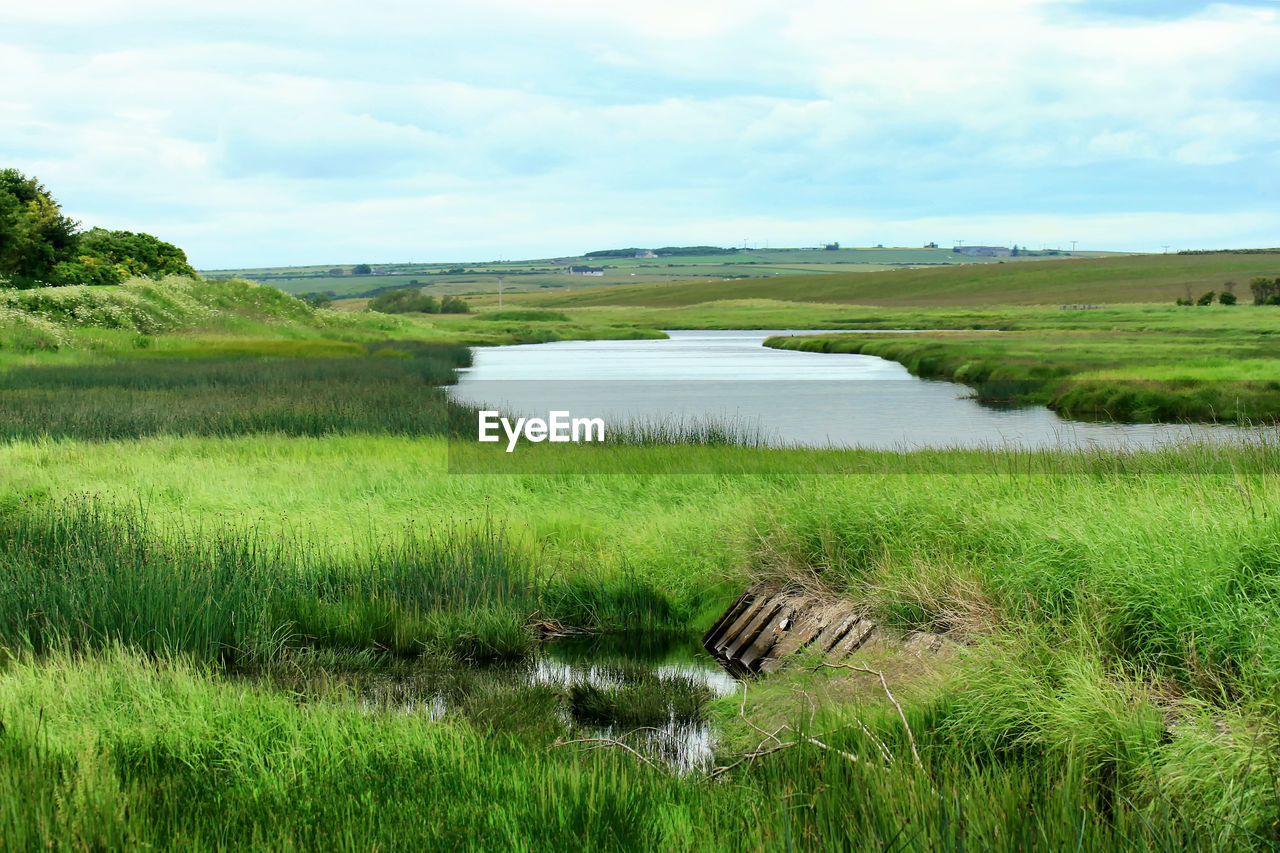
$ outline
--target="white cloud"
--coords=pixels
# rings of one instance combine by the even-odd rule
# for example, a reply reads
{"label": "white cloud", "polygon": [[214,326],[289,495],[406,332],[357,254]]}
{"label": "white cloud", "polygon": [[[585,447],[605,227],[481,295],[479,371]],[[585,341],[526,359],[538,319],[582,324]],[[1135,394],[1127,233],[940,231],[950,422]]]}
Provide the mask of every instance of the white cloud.
{"label": "white cloud", "polygon": [[317,11],[312,3],[233,0],[195,10],[153,0],[71,1],[55,7],[19,0],[0,9],[0,159],[37,175],[86,222],[178,234],[200,265],[303,261],[341,249],[354,256],[462,258],[486,249],[553,253],[608,243],[740,241],[743,228],[776,230],[773,241],[880,232],[913,243],[942,210],[951,231],[991,216],[993,238],[1034,244],[1060,223],[1078,239],[1171,241],[1200,234],[1239,246],[1246,235],[1273,245],[1280,97],[1266,82],[1280,80],[1280,13],[1268,6],[1217,4],[1180,19],[1090,18],[1086,2],[1064,17],[1059,3],[993,0],[851,4],[846,0],[651,2],[481,0],[465,6],[387,1]]}

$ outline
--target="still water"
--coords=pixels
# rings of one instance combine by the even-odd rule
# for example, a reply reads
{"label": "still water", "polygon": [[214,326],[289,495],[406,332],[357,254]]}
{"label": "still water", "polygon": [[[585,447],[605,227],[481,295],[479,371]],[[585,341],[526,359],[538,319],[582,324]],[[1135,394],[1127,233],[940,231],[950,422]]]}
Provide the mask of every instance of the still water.
{"label": "still water", "polygon": [[1221,441],[1245,440],[1254,433],[1229,426],[1088,423],[1063,419],[1044,407],[993,407],[971,400],[972,390],[960,384],[914,378],[899,364],[869,355],[809,353],[764,348],[766,337],[807,332],[782,330],[738,331],[671,331],[669,340],[609,341],[572,341],[474,349],[474,367],[464,370],[452,396],[463,402],[488,405],[514,415],[546,416],[549,410],[567,410],[575,417],[604,417],[607,424],[622,421],[656,422],[712,420],[731,422],[776,446],[847,447],[892,450],[952,447],[1088,448],[1153,448],[1194,438]]}

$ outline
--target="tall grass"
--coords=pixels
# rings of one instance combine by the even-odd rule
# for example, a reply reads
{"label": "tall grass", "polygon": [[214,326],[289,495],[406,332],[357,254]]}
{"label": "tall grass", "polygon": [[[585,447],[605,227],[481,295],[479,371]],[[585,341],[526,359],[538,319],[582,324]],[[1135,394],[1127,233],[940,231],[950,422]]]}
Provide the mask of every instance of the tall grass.
{"label": "tall grass", "polygon": [[84,651],[120,644],[158,654],[185,654],[227,665],[261,663],[294,646],[412,655],[442,650],[472,661],[521,657],[531,650],[533,637],[529,624],[536,617],[581,627],[609,630],[680,628],[682,611],[649,584],[626,575],[562,577],[548,571],[531,552],[488,523],[470,523],[422,534],[411,529],[401,538],[379,538],[340,556],[293,535],[231,527],[206,530],[177,526],[157,531],[137,509],[112,508],[95,501],[73,500],[15,509],[0,517],[0,648],[44,654],[57,650]]}
{"label": "tall grass", "polygon": [[[467,719],[372,711],[338,703],[299,704],[294,696],[230,682],[181,661],[155,661],[114,650],[96,659],[53,658],[41,664],[13,663],[0,672],[0,716],[6,724],[0,743],[0,802],[22,806],[0,809],[0,844],[11,850],[58,846],[107,849],[130,846],[233,848],[659,850],[851,849],[936,850],[1266,850],[1265,825],[1204,820],[1168,796],[1142,795],[1123,780],[1099,776],[1070,749],[1049,759],[1029,754],[1016,758],[955,750],[922,713],[910,713],[925,764],[913,766],[896,715],[867,706],[796,721],[799,735],[823,733],[824,750],[807,741],[742,764],[717,781],[663,771],[621,750],[556,744],[557,727],[510,732]],[[546,709],[533,700],[525,706],[530,716]]]}
{"label": "tall grass", "polygon": [[425,344],[409,341],[365,345],[337,342],[237,342],[227,345],[136,356],[108,364],[22,367],[0,372],[0,438],[71,437],[97,441],[166,434],[231,436],[267,432],[298,436],[316,436],[347,432],[387,433],[412,435],[443,434],[456,407],[447,402],[440,386],[454,382],[455,368],[470,364],[470,350],[461,346]]}
{"label": "tall grass", "polygon": [[1123,318],[1119,326],[1081,330],[1064,328],[992,333],[839,335],[777,337],[766,340],[766,346],[815,352],[873,355],[902,363],[915,376],[962,382],[975,388],[977,399],[988,402],[1018,401],[1045,404],[1067,417],[1136,422],[1274,422],[1280,419],[1280,380],[1276,380],[1279,351],[1267,323],[1259,322],[1250,327],[1237,323],[1183,327],[1155,328],[1132,322],[1141,316]]}

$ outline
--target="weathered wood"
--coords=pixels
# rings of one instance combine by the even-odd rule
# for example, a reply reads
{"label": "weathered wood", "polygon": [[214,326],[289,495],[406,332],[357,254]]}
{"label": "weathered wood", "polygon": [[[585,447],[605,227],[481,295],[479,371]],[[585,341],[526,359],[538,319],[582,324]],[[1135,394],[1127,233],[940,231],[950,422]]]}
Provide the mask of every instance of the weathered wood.
{"label": "weathered wood", "polygon": [[826,658],[827,662],[837,662],[847,657],[858,648],[869,638],[875,627],[869,620],[860,618],[846,631],[844,635],[828,652]]}
{"label": "weathered wood", "polygon": [[783,626],[789,623],[793,612],[790,607],[783,605],[770,622],[764,626],[755,639],[738,655],[738,663],[750,669],[754,663],[764,657],[776,644],[784,629]]}
{"label": "weathered wood", "polygon": [[729,645],[736,641],[746,627],[769,601],[768,596],[758,595],[753,598],[750,605],[716,638],[712,654],[724,655]]}
{"label": "weathered wood", "polygon": [[726,610],[711,628],[704,634],[703,645],[707,650],[715,655],[717,643],[732,624],[749,607],[756,602],[756,591],[753,587],[741,594],[730,608]]}
{"label": "weathered wood", "polygon": [[859,617],[857,613],[847,611],[837,620],[833,620],[828,623],[828,627],[818,636],[814,643],[815,647],[825,653],[829,652],[844,636],[853,625],[858,621]]}
{"label": "weathered wood", "polygon": [[819,618],[814,618],[808,609],[818,602],[812,599],[805,599],[795,606],[792,615],[792,624],[780,638],[765,660],[761,661],[759,670],[766,673],[774,671],[782,666],[786,658],[804,648],[822,631],[826,624]]}
{"label": "weathered wood", "polygon": [[810,595],[794,594],[754,587],[740,595],[704,636],[703,646],[732,670],[743,673],[772,672],[782,667],[789,658],[801,650],[812,647],[822,652],[828,661],[836,661],[848,655],[864,644],[875,630],[874,624],[863,617],[854,602],[818,599]]}
{"label": "weathered wood", "polygon": [[740,652],[751,644],[767,623],[777,612],[782,607],[782,603],[775,598],[768,598],[757,612],[756,616],[746,626],[737,639],[725,649],[725,653],[728,658],[737,661]]}

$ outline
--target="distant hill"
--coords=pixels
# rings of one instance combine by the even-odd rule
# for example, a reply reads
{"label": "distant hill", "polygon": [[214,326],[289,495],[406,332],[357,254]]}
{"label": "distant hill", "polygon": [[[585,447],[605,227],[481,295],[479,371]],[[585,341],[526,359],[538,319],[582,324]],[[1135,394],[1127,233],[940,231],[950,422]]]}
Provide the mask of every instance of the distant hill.
{"label": "distant hill", "polygon": [[[582,256],[530,260],[471,263],[380,263],[216,270],[201,271],[208,278],[240,277],[268,283],[294,294],[325,293],[336,298],[370,297],[395,288],[424,287],[437,296],[468,293],[495,293],[500,277],[505,293],[579,290],[584,287],[615,286],[682,280],[720,281],[725,279],[774,278],[830,273],[865,272],[921,266],[952,266],[1003,263],[1035,263],[1064,254],[1057,250],[1022,252],[1017,257],[1001,258],[960,254],[949,249],[892,247],[820,249],[777,248],[767,249],[727,249],[707,246],[667,247],[653,249],[655,257],[647,257],[647,250],[632,248],[597,250]],[[602,266],[603,274],[588,280],[569,271],[572,266]],[[1082,251],[1074,254],[1078,258],[1098,255]]]}

